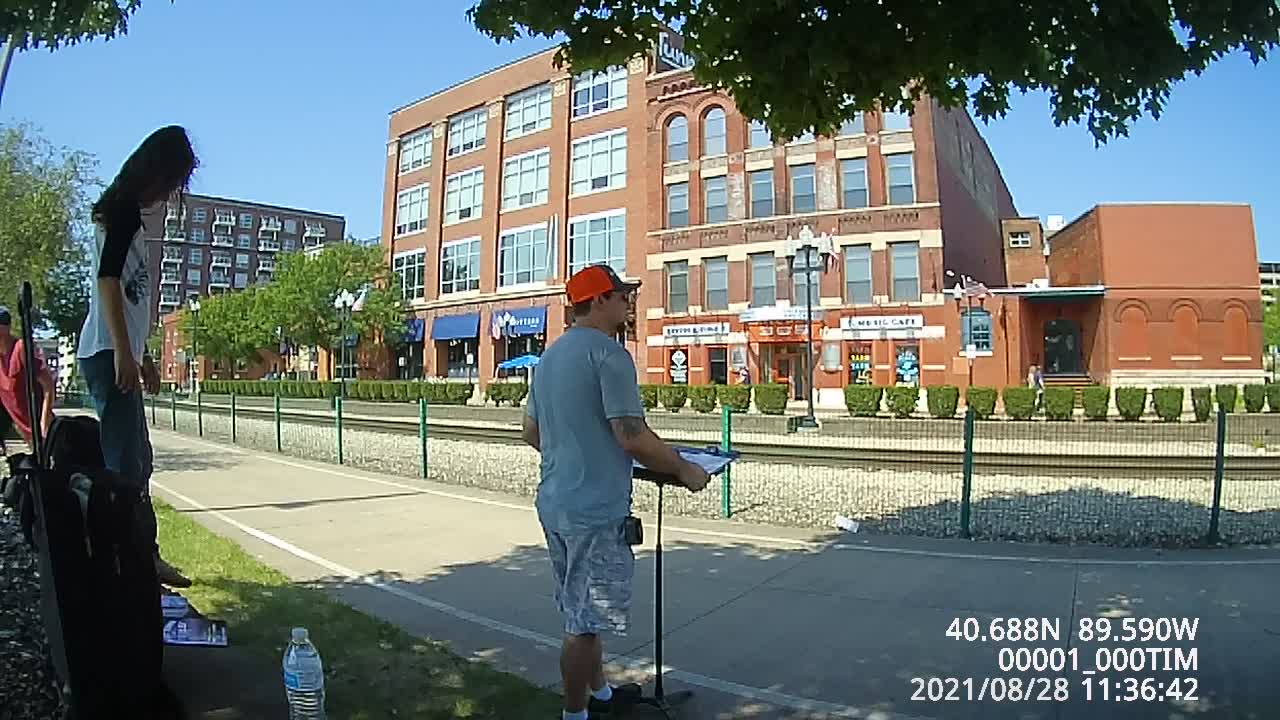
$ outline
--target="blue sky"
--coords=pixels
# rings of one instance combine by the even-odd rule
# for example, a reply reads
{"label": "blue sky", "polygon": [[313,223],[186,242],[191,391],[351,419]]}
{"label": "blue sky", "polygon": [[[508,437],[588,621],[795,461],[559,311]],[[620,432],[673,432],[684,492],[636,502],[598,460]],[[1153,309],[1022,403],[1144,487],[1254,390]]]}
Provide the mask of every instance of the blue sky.
{"label": "blue sky", "polygon": [[[464,17],[471,0],[382,0],[355,13],[349,0],[299,0],[147,0],[126,37],[57,51],[22,53],[15,58],[0,110],[0,122],[31,121],[53,142],[93,152],[100,160],[103,177],[112,175],[129,151],[151,130],[171,122],[190,128],[203,161],[194,191],[344,214],[353,233],[364,238],[379,233],[388,113],[396,107],[545,45],[535,40],[498,46],[475,31]],[[1178,86],[1161,121],[1142,120],[1128,137],[1097,148],[1083,126],[1054,127],[1043,94],[1016,98],[1008,116],[983,128],[1022,214],[1075,216],[1097,202],[1156,200],[1244,201],[1253,205],[1261,257],[1280,260],[1280,196],[1273,172],[1280,166],[1280,143],[1269,126],[1280,113],[1280,58],[1256,68],[1243,57],[1232,57]]]}

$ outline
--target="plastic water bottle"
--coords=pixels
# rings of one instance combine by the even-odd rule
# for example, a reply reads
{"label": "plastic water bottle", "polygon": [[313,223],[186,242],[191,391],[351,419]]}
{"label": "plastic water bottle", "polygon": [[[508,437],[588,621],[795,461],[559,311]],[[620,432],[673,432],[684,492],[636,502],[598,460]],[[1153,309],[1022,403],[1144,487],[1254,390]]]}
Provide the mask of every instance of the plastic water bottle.
{"label": "plastic water bottle", "polygon": [[289,720],[325,720],[324,701],[325,697],[323,667],[318,651],[309,639],[308,631],[304,628],[293,628],[290,643],[286,649],[282,663],[284,682],[289,708]]}

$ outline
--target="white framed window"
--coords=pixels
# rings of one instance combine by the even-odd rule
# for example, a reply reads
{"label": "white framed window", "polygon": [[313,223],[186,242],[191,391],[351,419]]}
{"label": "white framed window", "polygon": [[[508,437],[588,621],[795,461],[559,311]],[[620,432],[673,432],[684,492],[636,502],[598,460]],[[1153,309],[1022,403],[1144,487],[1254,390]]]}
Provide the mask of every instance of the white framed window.
{"label": "white framed window", "polygon": [[198,207],[193,210],[193,222],[198,223],[203,223],[207,221],[207,209],[204,207]]}
{"label": "white framed window", "polygon": [[293,252],[296,248],[296,240],[293,238],[285,238],[283,241],[283,250],[286,252]]}
{"label": "white framed window", "polygon": [[1009,233],[1009,239],[1008,243],[1010,248],[1029,248],[1032,244],[1030,231],[1014,231]]}
{"label": "white framed window", "polygon": [[666,290],[666,299],[665,308],[668,313],[687,313],[689,306],[689,270],[688,261],[675,261],[664,264],[664,271]]}
{"label": "white framed window", "polygon": [[702,121],[703,138],[702,157],[708,157],[727,154],[727,132],[725,111],[721,108],[715,106],[704,115]]}
{"label": "white framed window", "polygon": [[244,269],[248,269],[250,262],[250,257],[248,253],[237,253],[235,263],[237,268]]}
{"label": "white framed window", "polygon": [[551,105],[552,91],[550,85],[544,84],[508,96],[505,105],[505,139],[512,139],[547,129],[551,126]]}
{"label": "white framed window", "polygon": [[666,198],[667,228],[682,228],[689,226],[689,186],[688,182],[666,184]]}
{"label": "white framed window", "polygon": [[625,210],[614,210],[609,212],[571,218],[568,223],[569,269],[570,275],[588,265],[599,264],[608,264],[620,275],[625,274],[626,260],[626,219]]}
{"label": "white framed window", "polygon": [[720,176],[703,179],[704,212],[703,223],[720,223],[728,220],[728,204],[726,176]]}
{"label": "white framed window", "polygon": [[750,172],[750,209],[752,218],[760,218],[772,216],[774,212],[774,192],[773,169],[763,169]]}
{"label": "white framed window", "polygon": [[248,276],[246,272],[235,272],[233,278],[233,285],[235,288],[242,289],[247,287]]}
{"label": "white framed window", "polygon": [[284,233],[289,234],[296,234],[298,229],[297,223],[297,219],[285,219],[283,222]]}
{"label": "white framed window", "polygon": [[507,159],[504,165],[502,187],[502,209],[507,210],[532,206],[546,203],[548,199],[550,148],[544,148]]}
{"label": "white framed window", "polygon": [[400,191],[397,195],[395,222],[395,235],[399,236],[427,229],[429,184],[423,184]]}
{"label": "white framed window", "polygon": [[886,111],[882,113],[882,131],[890,132],[910,130],[911,126],[910,117],[910,113],[893,110],[891,111]]}
{"label": "white framed window", "polygon": [[777,298],[777,275],[775,255],[771,252],[766,253],[758,253],[750,255],[750,280],[751,286],[750,307],[765,307],[775,305]]}
{"label": "white framed window", "polygon": [[624,66],[615,66],[601,72],[584,72],[575,77],[572,101],[572,118],[578,118],[625,107],[627,92],[627,72]]}
{"label": "white framed window", "polygon": [[190,248],[189,253],[188,262],[194,264],[203,264],[203,252],[201,248]]}
{"label": "white framed window", "polygon": [[625,128],[583,138],[573,143],[571,154],[571,196],[626,187],[627,135]]}
{"label": "white framed window", "polygon": [[870,245],[852,245],[842,249],[845,261],[845,301],[850,304],[870,304],[873,300],[872,254]]}
{"label": "white framed window", "polygon": [[444,223],[450,224],[481,217],[484,187],[483,167],[478,167],[447,177],[446,182],[445,209]]}
{"label": "white framed window", "polygon": [[666,163],[688,161],[688,119],[683,115],[678,114],[671,117],[666,123]]}
{"label": "white framed window", "polygon": [[848,209],[865,208],[868,204],[868,193],[866,173],[866,158],[853,158],[841,160],[842,207]]}
{"label": "white framed window", "polygon": [[811,129],[790,140],[788,144],[801,144],[814,142],[816,138],[814,131]]}
{"label": "white framed window", "polygon": [[728,258],[723,256],[714,258],[708,258],[703,261],[704,279],[704,290],[705,296],[703,306],[704,310],[713,311],[722,311],[728,309]]}
{"label": "white framed window", "polygon": [[396,277],[402,292],[402,299],[409,300],[422,299],[425,295],[425,263],[426,253],[425,249],[417,249],[396,254],[393,258],[393,272]]}
{"label": "white framed window", "polygon": [[758,120],[754,120],[750,122],[749,133],[749,147],[752,149],[759,149],[772,147],[773,141],[771,133],[768,127],[764,122]]}
{"label": "white framed window", "polygon": [[919,302],[921,294],[920,285],[919,250],[919,244],[914,242],[901,242],[890,244],[891,274],[892,283],[891,288],[891,300],[895,302]]}
{"label": "white framed window", "polygon": [[248,234],[242,233],[237,236],[237,247],[241,249],[248,249],[252,247],[252,237]]}
{"label": "white framed window", "polygon": [[480,237],[473,237],[444,244],[441,249],[441,294],[479,290],[480,285]]}
{"label": "white framed window", "polygon": [[890,205],[910,204],[915,202],[914,179],[913,154],[908,152],[886,155],[885,159],[888,193],[888,201]]}
{"label": "white framed window", "polygon": [[239,224],[242,229],[252,229],[254,226],[254,216],[249,213],[241,213],[239,216]]}
{"label": "white framed window", "polygon": [[201,285],[202,274],[202,270],[198,268],[190,268],[187,272],[187,285]]}
{"label": "white framed window", "polygon": [[430,164],[431,160],[433,135],[431,128],[427,127],[404,136],[399,141],[399,173],[404,174],[425,167]]}
{"label": "white framed window", "polygon": [[498,274],[498,286],[505,288],[547,280],[550,255],[548,245],[547,225],[544,223],[503,231],[499,239]]}
{"label": "white framed window", "polygon": [[865,129],[864,114],[861,112],[857,112],[852,119],[847,119],[842,122],[838,131],[840,136],[847,136],[865,134]]}
{"label": "white framed window", "polygon": [[814,164],[791,166],[791,213],[810,213],[816,211],[816,197],[815,168]]}
{"label": "white framed window", "polygon": [[202,228],[193,228],[191,231],[191,241],[197,243],[202,243],[206,242],[206,231]]}
{"label": "white framed window", "polygon": [[487,118],[487,109],[482,107],[455,116],[449,120],[448,139],[448,156],[453,156],[485,147]]}

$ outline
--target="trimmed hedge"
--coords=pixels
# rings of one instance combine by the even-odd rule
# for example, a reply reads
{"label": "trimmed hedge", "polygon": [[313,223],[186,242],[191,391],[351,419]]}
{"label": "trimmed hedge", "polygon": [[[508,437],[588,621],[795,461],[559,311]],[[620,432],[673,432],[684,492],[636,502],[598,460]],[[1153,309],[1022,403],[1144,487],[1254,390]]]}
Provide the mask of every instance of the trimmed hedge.
{"label": "trimmed hedge", "polygon": [[1117,408],[1123,420],[1128,421],[1136,421],[1145,413],[1147,400],[1147,388],[1122,387],[1115,390]]}
{"label": "trimmed hedge", "polygon": [[1262,412],[1266,404],[1266,386],[1262,384],[1248,384],[1243,386],[1243,396],[1246,412],[1251,413],[1258,413]]}
{"label": "trimmed hedge", "polygon": [[647,410],[654,410],[658,405],[658,401],[659,385],[646,384],[640,386],[640,394],[643,407]]}
{"label": "trimmed hedge", "polygon": [[1082,402],[1085,416],[1088,420],[1103,421],[1107,419],[1109,409],[1111,392],[1110,387],[1096,385],[1084,387],[1082,391]]}
{"label": "trimmed hedge", "polygon": [[1265,395],[1268,411],[1272,413],[1280,413],[1280,383],[1270,383],[1265,386]]}
{"label": "trimmed hedge", "polygon": [[1020,386],[1007,386],[1003,391],[1004,409],[1010,418],[1016,420],[1029,420],[1034,414],[1035,408],[1036,390],[1030,387]]}
{"label": "trimmed hedge", "polygon": [[1054,421],[1068,421],[1073,419],[1076,402],[1076,392],[1074,388],[1068,387],[1046,387],[1043,392],[1044,413],[1047,419]]}
{"label": "trimmed hedge", "polygon": [[716,394],[721,406],[730,408],[733,412],[745,412],[750,409],[751,397],[751,385],[721,385],[716,387]]}
{"label": "trimmed hedge", "polygon": [[886,405],[896,418],[907,418],[912,416],[917,406],[921,389],[914,385],[900,385],[887,388],[886,393]]}
{"label": "trimmed hedge", "polygon": [[715,409],[716,403],[716,394],[717,386],[713,385],[696,385],[688,387],[688,393],[691,407],[698,413],[709,413]]}
{"label": "trimmed hedge", "polygon": [[[465,405],[473,393],[474,385],[467,383],[453,383],[426,381],[348,381],[346,385],[348,398],[373,402],[415,402],[420,398],[425,398],[429,404]],[[221,395],[233,394],[249,397],[271,397],[277,393],[283,398],[300,398],[323,399],[334,397],[341,393],[342,383],[334,382],[280,380],[265,381],[243,380],[209,380],[201,382],[201,391],[206,394]]]}
{"label": "trimmed hedge", "polygon": [[1228,413],[1234,413],[1236,406],[1238,391],[1237,385],[1231,384],[1221,384],[1216,386],[1215,391],[1215,397],[1217,404],[1221,407]]}
{"label": "trimmed hedge", "polygon": [[236,395],[246,397],[271,397],[277,394],[289,398],[310,398],[317,399],[332,398],[340,393],[341,383],[310,381],[216,380],[204,380],[200,382],[201,394],[220,395]]}
{"label": "trimmed hedge", "polygon": [[767,415],[784,415],[786,408],[789,386],[785,384],[762,384],[754,386],[755,403],[760,412]]}
{"label": "trimmed hedge", "polygon": [[686,404],[688,397],[688,386],[681,384],[661,385],[658,393],[661,406],[671,412],[678,412]]}
{"label": "trimmed hedge", "polygon": [[1205,422],[1211,417],[1213,405],[1212,389],[1207,386],[1191,387],[1191,399],[1195,420],[1198,422]]}
{"label": "trimmed hedge", "polygon": [[501,406],[504,402],[514,407],[519,406],[528,394],[528,385],[524,382],[497,382],[489,384],[486,388],[486,400],[493,401],[496,406]]}
{"label": "trimmed hedge", "polygon": [[945,419],[954,418],[957,410],[959,398],[959,387],[950,385],[927,387],[926,400],[930,415],[934,418]]}
{"label": "trimmed hedge", "polygon": [[874,417],[879,411],[884,390],[882,386],[850,384],[845,386],[843,391],[846,408],[851,415],[861,417]]}
{"label": "trimmed hedge", "polygon": [[966,393],[966,406],[973,409],[977,419],[989,419],[994,413],[998,395],[996,388],[984,387],[969,387]]}
{"label": "trimmed hedge", "polygon": [[1157,387],[1152,392],[1152,404],[1156,414],[1163,422],[1176,422],[1181,418],[1184,398],[1184,389],[1180,387]]}

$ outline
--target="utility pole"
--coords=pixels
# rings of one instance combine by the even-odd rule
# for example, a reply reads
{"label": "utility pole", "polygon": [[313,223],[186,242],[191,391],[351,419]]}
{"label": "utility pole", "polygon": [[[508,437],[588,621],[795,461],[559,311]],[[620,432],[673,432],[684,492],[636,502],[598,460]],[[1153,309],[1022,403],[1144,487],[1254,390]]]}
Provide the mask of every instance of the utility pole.
{"label": "utility pole", "polygon": [[0,55],[0,98],[2,98],[6,79],[13,56],[16,50],[16,45],[15,36],[9,35],[5,40],[3,55]]}

